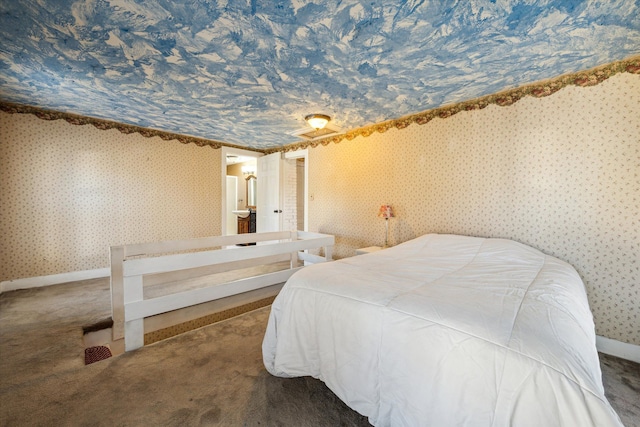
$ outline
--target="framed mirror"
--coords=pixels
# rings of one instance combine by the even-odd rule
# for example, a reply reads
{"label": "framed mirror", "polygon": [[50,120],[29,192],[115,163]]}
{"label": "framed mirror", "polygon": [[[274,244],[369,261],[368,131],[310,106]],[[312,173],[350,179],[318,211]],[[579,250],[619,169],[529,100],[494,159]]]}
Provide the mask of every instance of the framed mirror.
{"label": "framed mirror", "polygon": [[249,175],[246,179],[246,192],[247,208],[256,209],[256,197],[257,181],[257,177],[253,175]]}

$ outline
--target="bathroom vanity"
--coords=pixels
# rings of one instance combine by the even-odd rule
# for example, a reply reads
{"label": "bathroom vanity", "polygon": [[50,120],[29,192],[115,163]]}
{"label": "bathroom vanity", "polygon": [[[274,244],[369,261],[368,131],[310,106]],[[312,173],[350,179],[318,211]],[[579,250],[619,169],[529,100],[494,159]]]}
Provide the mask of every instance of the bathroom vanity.
{"label": "bathroom vanity", "polygon": [[256,209],[249,208],[247,216],[238,215],[238,223],[237,234],[253,233],[257,232],[256,231]]}

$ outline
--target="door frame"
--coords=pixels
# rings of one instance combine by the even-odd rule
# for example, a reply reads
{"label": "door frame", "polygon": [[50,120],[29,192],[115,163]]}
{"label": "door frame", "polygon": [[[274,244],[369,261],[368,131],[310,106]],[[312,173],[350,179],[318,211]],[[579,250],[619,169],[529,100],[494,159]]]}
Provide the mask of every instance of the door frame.
{"label": "door frame", "polygon": [[[227,204],[227,209],[231,200],[236,201],[236,209],[237,207],[237,199],[238,177],[236,176],[231,176],[227,175],[225,183],[225,189],[228,190],[230,185],[229,179],[232,179],[235,188],[234,197],[229,197],[228,191],[225,195],[225,201]],[[230,218],[227,214],[227,221],[225,224],[225,235],[234,234],[229,229],[233,223],[230,223]],[[237,233],[237,221],[234,221],[236,225],[236,235]],[[227,211],[228,214],[228,208]]]}
{"label": "door frame", "polygon": [[[256,206],[257,210],[256,217],[256,228],[258,233],[267,232],[282,231],[283,221],[283,217],[282,213],[284,196],[283,189],[284,179],[283,181],[284,163],[283,153],[279,152],[275,152],[257,159],[257,172],[260,177],[257,183],[257,189]],[[274,222],[277,218],[277,223],[277,227],[271,227],[276,225]],[[263,190],[267,187],[271,193]],[[276,191],[271,190],[277,185]],[[265,179],[270,177],[271,180]]]}
{"label": "door frame", "polygon": [[304,149],[295,151],[286,152],[284,156],[285,159],[304,159],[304,230],[301,231],[308,231],[309,225],[308,219],[309,215],[309,198],[308,189],[309,181],[308,177],[309,165],[309,160],[308,149]]}
{"label": "door frame", "polygon": [[220,235],[226,235],[227,209],[226,179],[227,173],[227,165],[226,158],[228,154],[234,154],[236,155],[259,158],[265,154],[259,152],[241,149],[232,147],[222,146],[221,151],[221,175],[220,179],[221,185],[221,231]]}

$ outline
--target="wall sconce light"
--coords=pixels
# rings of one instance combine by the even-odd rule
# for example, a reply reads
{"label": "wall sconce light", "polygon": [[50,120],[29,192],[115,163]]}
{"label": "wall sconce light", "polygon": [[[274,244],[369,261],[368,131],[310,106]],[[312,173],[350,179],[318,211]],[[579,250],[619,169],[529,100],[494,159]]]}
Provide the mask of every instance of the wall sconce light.
{"label": "wall sconce light", "polygon": [[324,128],[329,121],[331,120],[330,116],[322,114],[310,114],[305,117],[305,121],[312,127],[317,130]]}
{"label": "wall sconce light", "polygon": [[394,217],[393,209],[391,205],[387,204],[383,204],[382,206],[381,204],[378,214],[378,216],[384,218],[385,220],[385,241],[384,248],[388,248],[388,230],[389,228],[388,223],[389,219]]}

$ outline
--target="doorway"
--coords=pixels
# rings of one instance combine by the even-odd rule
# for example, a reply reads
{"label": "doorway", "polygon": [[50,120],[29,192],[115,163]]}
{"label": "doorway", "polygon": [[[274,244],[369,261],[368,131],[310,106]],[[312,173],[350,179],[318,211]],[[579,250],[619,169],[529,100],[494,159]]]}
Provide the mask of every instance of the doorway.
{"label": "doorway", "polygon": [[[226,183],[222,185],[221,204],[221,235],[230,235],[237,234],[237,227],[238,215],[243,216],[242,211],[248,210],[247,189],[247,176],[257,176],[256,162],[258,157],[264,156],[262,153],[246,150],[228,147],[222,147],[221,166],[221,182]],[[235,179],[227,177],[235,177],[236,186],[234,191],[232,186],[225,184]]]}
{"label": "doorway", "polygon": [[296,183],[295,188],[295,204],[293,207],[296,211],[296,230],[308,231],[309,224],[308,220],[308,216],[309,207],[308,203],[309,199],[308,192],[308,172],[309,168],[308,153],[308,149],[285,153],[285,159],[295,161],[295,179]]}
{"label": "doorway", "polygon": [[[308,231],[309,223],[309,201],[308,184],[309,168],[308,149],[285,153],[284,159],[296,159],[296,179],[295,202],[296,215],[297,219],[295,228],[304,231]],[[226,184],[227,169],[228,163],[233,164],[238,161],[233,156],[238,156],[243,160],[243,156],[257,161],[257,158],[264,156],[264,154],[247,150],[228,147],[222,147],[221,166],[221,182]],[[230,217],[233,221],[237,221],[236,215],[232,213],[233,202],[231,206],[227,206],[227,185],[222,185],[221,206],[222,213],[221,218],[221,235],[228,235],[227,228],[227,219]],[[236,198],[238,202],[237,209],[243,208],[246,196],[242,196],[245,187],[242,187],[241,183],[247,183],[244,179],[238,181],[238,188]],[[259,180],[258,172],[256,167],[255,174]],[[230,155],[229,162],[226,158]]]}

